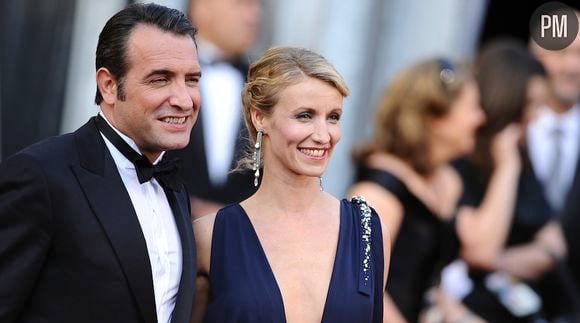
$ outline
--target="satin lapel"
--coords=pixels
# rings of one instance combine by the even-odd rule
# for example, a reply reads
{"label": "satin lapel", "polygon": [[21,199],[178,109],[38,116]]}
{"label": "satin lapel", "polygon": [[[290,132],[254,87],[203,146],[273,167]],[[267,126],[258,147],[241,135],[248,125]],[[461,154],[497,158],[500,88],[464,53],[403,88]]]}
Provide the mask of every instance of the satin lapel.
{"label": "satin lapel", "polygon": [[189,201],[184,189],[180,192],[165,191],[173,213],[180,236],[182,251],[182,273],[175,306],[172,317],[172,322],[189,322],[191,318],[193,299],[195,291],[196,257],[195,245],[192,226],[188,206]]}
{"label": "satin lapel", "polygon": [[88,123],[75,133],[81,166],[73,166],[73,170],[88,201],[93,211],[107,235],[126,277],[128,284],[143,317],[145,322],[156,322],[157,318],[151,269],[144,237],[134,209],[114,162],[95,126],[92,118]]}

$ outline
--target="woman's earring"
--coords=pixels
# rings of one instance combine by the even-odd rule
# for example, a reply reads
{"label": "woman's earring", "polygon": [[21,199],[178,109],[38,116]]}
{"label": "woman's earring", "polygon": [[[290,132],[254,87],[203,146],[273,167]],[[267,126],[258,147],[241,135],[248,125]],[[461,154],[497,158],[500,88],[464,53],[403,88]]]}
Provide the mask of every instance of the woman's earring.
{"label": "woman's earring", "polygon": [[319,180],[320,191],[323,191],[323,187],[322,176],[321,177],[320,175]]}
{"label": "woman's earring", "polygon": [[263,130],[258,130],[257,135],[256,141],[254,147],[253,160],[254,164],[253,168],[254,174],[254,186],[257,187],[259,182],[260,173],[261,153],[262,142]]}

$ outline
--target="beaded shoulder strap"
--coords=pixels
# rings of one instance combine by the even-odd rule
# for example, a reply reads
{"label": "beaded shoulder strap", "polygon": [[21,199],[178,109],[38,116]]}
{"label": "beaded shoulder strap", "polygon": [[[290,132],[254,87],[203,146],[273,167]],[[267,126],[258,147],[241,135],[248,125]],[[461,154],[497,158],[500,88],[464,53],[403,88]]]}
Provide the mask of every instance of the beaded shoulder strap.
{"label": "beaded shoulder strap", "polygon": [[360,223],[361,227],[362,253],[362,262],[361,266],[362,270],[362,274],[361,276],[362,280],[359,285],[359,289],[362,288],[366,290],[369,284],[370,275],[370,271],[371,245],[372,240],[371,237],[372,232],[371,221],[371,208],[368,203],[363,197],[359,196],[354,196],[350,199],[352,203],[359,205],[361,212]]}

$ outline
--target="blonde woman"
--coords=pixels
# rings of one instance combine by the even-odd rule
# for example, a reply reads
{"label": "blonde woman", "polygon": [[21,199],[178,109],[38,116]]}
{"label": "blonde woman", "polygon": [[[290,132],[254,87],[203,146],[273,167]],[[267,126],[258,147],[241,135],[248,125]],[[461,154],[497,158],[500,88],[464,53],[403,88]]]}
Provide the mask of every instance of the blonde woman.
{"label": "blonde woman", "polygon": [[[254,148],[254,158],[247,163],[255,172],[255,184],[259,186],[256,193],[243,202],[225,207],[216,214],[201,218],[194,223],[198,252],[198,284],[210,287],[205,322],[382,322],[383,297],[390,252],[389,239],[376,213],[361,200],[339,200],[322,190],[319,180],[341,135],[340,124],[343,98],[349,94],[344,80],[322,56],[305,49],[278,46],[269,50],[249,68],[248,79],[242,94],[244,116]],[[197,312],[203,306],[195,306]]]}

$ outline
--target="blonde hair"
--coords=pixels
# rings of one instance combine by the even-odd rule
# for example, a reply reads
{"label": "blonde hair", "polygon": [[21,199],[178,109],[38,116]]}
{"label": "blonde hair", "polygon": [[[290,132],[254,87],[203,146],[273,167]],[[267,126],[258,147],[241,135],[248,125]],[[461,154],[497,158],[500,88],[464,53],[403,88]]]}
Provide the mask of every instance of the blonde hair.
{"label": "blonde hair", "polygon": [[[302,48],[281,46],[268,49],[259,60],[250,65],[246,83],[242,92],[242,100],[244,121],[248,130],[249,139],[251,146],[255,143],[257,132],[251,118],[251,110],[254,109],[269,117],[273,112],[273,107],[278,103],[281,93],[285,88],[298,83],[306,77],[311,77],[322,81],[336,88],[344,98],[349,95],[349,90],[343,78],[331,64],[322,56],[312,51]],[[252,160],[246,153],[238,163],[236,170],[242,170],[251,168]]]}
{"label": "blonde hair", "polygon": [[378,152],[386,152],[394,155],[406,161],[419,173],[424,175],[430,173],[433,167],[428,159],[428,130],[427,123],[429,119],[443,117],[448,113],[453,102],[459,95],[465,84],[473,79],[466,64],[457,65],[443,59],[431,59],[413,65],[396,76],[389,86],[385,90],[376,107],[374,131],[371,140],[354,154],[356,160],[360,163],[364,163],[371,154]]}

